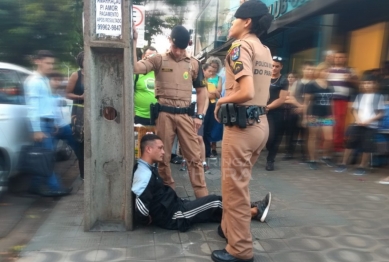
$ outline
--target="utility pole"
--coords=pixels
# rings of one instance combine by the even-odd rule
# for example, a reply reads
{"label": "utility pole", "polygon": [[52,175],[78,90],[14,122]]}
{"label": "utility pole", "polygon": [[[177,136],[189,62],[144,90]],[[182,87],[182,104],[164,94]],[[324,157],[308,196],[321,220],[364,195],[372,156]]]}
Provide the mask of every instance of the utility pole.
{"label": "utility pole", "polygon": [[84,9],[85,26],[84,35],[85,101],[84,115],[85,151],[84,216],[84,231],[121,231],[132,230],[133,214],[132,196],[131,189],[134,160],[133,96],[132,39],[131,0],[84,0]]}

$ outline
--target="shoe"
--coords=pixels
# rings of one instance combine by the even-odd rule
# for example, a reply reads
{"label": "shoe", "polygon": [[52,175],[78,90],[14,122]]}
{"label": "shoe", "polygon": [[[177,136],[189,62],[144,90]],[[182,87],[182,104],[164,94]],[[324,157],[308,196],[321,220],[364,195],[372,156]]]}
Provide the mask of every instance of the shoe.
{"label": "shoe", "polygon": [[181,163],[180,171],[187,171],[187,167],[186,162],[184,159]]}
{"label": "shoe", "polygon": [[274,169],[274,162],[267,162],[266,165],[266,170],[269,171],[273,171]]}
{"label": "shoe", "polygon": [[72,187],[68,188],[62,188],[57,190],[49,189],[43,189],[33,188],[28,191],[29,193],[39,195],[43,197],[60,197],[65,196],[70,194],[73,189]]}
{"label": "shoe", "polygon": [[284,161],[290,160],[294,158],[293,157],[291,154],[285,154],[283,158],[281,159]]}
{"label": "shoe", "polygon": [[307,163],[309,164],[308,165],[311,170],[317,170],[318,168],[316,161],[311,161]]}
{"label": "shoe", "polygon": [[385,180],[382,180],[377,183],[384,185],[389,185],[389,181]]}
{"label": "shoe", "polygon": [[220,237],[224,239],[226,239],[226,238],[223,231],[221,227],[221,225],[219,225],[217,229],[217,232]]}
{"label": "shoe", "polygon": [[359,176],[364,175],[366,174],[366,170],[363,168],[358,168],[354,171],[353,175]]}
{"label": "shoe", "polygon": [[205,165],[203,165],[205,175],[206,174],[210,173],[210,169],[208,165],[206,163]]}
{"label": "shoe", "polygon": [[171,163],[176,164],[181,164],[182,163],[184,159],[180,156],[177,156],[173,158],[170,160]]}
{"label": "shoe", "polygon": [[342,164],[341,165],[337,165],[339,166],[335,169],[335,172],[340,173],[341,173],[347,170],[347,166]]}
{"label": "shoe", "polygon": [[214,262],[253,262],[254,260],[254,258],[248,259],[240,259],[235,257],[231,255],[224,249],[222,250],[217,250],[213,251],[211,257]]}
{"label": "shoe", "polygon": [[212,150],[211,152],[213,156],[217,157],[218,155],[217,151],[216,150]]}
{"label": "shoe", "polygon": [[331,159],[327,157],[324,157],[320,160],[327,165],[329,167],[334,167],[334,165],[331,160]]}
{"label": "shoe", "polygon": [[271,192],[269,192],[265,197],[264,199],[256,202],[251,203],[251,208],[256,207],[258,208],[258,212],[257,215],[252,218],[261,222],[265,222],[265,220],[268,214],[269,208],[270,210],[271,200]]}

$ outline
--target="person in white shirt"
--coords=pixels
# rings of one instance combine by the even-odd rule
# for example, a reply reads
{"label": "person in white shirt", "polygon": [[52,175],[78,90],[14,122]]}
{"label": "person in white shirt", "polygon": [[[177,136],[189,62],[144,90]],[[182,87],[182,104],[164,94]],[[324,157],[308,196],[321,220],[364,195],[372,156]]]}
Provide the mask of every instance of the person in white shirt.
{"label": "person in white shirt", "polygon": [[347,170],[347,163],[353,150],[357,149],[361,149],[363,153],[361,162],[357,169],[355,170],[354,175],[364,175],[366,172],[366,168],[368,164],[370,153],[374,152],[375,141],[374,140],[376,132],[379,126],[379,122],[378,120],[384,116],[384,97],[376,92],[378,84],[378,79],[373,75],[364,75],[361,84],[362,93],[357,96],[353,104],[353,115],[355,119],[355,123],[349,126],[346,132],[346,150],[345,150],[342,163],[336,168],[335,172],[343,172]]}

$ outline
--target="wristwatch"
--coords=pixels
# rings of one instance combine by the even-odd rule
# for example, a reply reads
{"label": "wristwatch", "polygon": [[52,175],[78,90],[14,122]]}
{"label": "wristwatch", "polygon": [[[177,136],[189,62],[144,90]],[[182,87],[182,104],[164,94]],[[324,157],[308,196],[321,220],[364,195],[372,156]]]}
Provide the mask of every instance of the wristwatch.
{"label": "wristwatch", "polygon": [[195,117],[201,120],[205,119],[204,118],[204,115],[202,114],[196,114],[196,116]]}

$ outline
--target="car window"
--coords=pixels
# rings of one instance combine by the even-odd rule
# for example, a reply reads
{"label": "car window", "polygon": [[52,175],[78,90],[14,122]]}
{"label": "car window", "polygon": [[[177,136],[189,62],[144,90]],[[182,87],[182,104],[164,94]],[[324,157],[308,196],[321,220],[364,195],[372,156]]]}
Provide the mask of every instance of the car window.
{"label": "car window", "polygon": [[0,69],[0,104],[22,104],[24,99],[23,100],[23,95],[21,83],[17,74],[15,71],[6,69]]}

